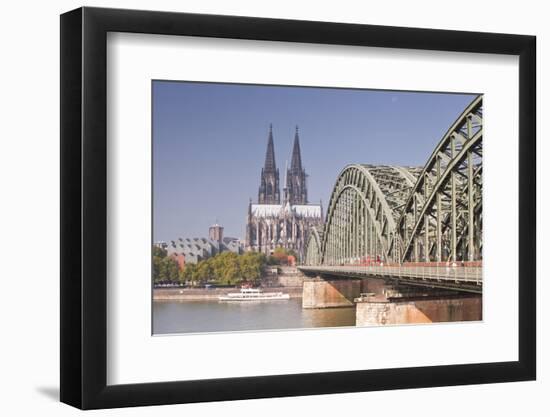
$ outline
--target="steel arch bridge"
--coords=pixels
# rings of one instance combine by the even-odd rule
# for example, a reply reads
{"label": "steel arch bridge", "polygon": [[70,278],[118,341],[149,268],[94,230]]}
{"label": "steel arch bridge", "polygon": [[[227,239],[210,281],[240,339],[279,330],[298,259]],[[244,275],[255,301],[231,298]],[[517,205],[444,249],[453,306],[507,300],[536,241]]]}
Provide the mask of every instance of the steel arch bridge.
{"label": "steel arch bridge", "polygon": [[391,266],[413,263],[450,263],[463,262],[467,265],[474,265],[482,260],[482,143],[483,131],[482,96],[478,96],[464,111],[450,127],[433,151],[424,167],[378,166],[363,164],[347,165],[337,177],[330,199],[323,230],[314,229],[309,233],[304,264],[308,266],[339,266],[375,263]]}

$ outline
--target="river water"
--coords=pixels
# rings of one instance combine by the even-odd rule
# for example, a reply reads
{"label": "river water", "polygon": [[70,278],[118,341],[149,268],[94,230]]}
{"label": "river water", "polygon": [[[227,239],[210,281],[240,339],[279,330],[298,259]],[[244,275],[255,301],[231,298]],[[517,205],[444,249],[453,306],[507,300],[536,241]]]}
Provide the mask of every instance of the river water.
{"label": "river water", "polygon": [[162,334],[208,332],[216,332],[281,329],[351,326],[355,326],[355,307],[322,309],[302,309],[302,298],[294,298],[289,300],[246,302],[193,301],[153,301],[153,334]]}

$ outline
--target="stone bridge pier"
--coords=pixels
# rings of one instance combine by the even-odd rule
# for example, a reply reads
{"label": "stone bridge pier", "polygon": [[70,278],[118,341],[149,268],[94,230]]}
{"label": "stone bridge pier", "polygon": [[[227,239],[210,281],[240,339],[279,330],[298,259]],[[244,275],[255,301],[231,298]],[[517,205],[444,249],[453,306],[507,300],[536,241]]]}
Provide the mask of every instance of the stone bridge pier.
{"label": "stone bridge pier", "polygon": [[374,279],[338,278],[322,276],[317,276],[313,278],[305,278],[303,284],[303,292],[302,305],[304,309],[318,308],[351,307],[355,305],[356,299],[360,297],[362,293],[382,294],[387,286],[383,279]]}
{"label": "stone bridge pier", "polygon": [[304,309],[319,308],[349,307],[354,305],[354,299],[361,295],[361,281],[349,279],[344,280],[334,279],[324,279],[321,277],[309,278],[304,279],[303,286],[302,306]]}
{"label": "stone bridge pier", "polygon": [[482,296],[477,294],[437,293],[419,291],[408,295],[395,297],[368,295],[356,299],[356,326],[388,325],[443,322],[468,321],[477,321],[482,320]]}
{"label": "stone bridge pier", "polygon": [[304,309],[344,307],[351,307],[356,306],[356,326],[364,326],[461,321],[478,321],[482,319],[482,296],[478,294],[426,287],[400,284],[395,281],[379,278],[339,278],[328,276],[318,276],[304,279],[302,305]]}

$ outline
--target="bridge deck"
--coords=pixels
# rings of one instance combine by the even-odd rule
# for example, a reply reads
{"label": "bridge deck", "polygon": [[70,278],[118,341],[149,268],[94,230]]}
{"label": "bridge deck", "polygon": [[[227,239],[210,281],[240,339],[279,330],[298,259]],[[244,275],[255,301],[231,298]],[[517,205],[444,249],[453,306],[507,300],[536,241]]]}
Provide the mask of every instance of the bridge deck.
{"label": "bridge deck", "polygon": [[315,274],[342,277],[361,278],[374,277],[390,279],[396,279],[401,282],[406,284],[427,286],[453,289],[462,291],[482,293],[482,267],[463,267],[441,266],[298,266],[299,270],[306,274]]}

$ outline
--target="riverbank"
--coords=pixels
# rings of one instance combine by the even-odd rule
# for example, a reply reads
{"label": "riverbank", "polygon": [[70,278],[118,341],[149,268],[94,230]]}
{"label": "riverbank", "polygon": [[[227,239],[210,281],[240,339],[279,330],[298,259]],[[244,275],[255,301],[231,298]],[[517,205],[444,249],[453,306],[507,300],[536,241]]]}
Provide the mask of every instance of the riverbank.
{"label": "riverbank", "polygon": [[[220,295],[225,295],[229,292],[238,292],[240,288],[215,288],[207,289],[201,288],[197,289],[183,288],[155,288],[153,291],[153,301],[188,301],[211,300],[217,300]],[[289,294],[290,298],[302,298],[302,286],[297,286],[295,287],[271,287],[262,289],[266,292],[281,292]]]}

